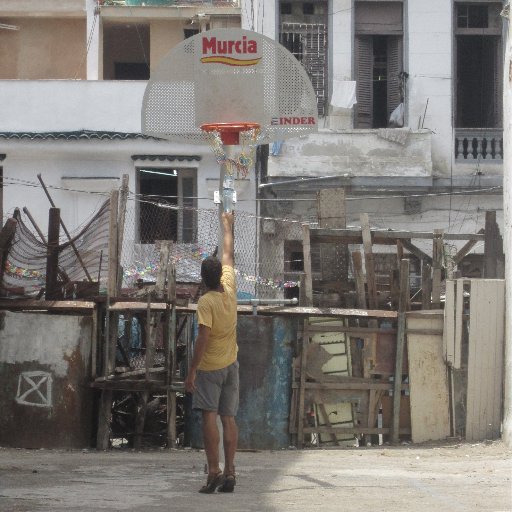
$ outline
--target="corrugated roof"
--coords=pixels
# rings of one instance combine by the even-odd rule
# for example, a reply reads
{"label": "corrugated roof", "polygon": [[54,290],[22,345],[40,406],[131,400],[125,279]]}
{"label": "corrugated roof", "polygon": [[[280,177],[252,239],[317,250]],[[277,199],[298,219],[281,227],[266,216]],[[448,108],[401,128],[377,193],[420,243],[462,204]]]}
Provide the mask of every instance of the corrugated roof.
{"label": "corrugated roof", "polygon": [[113,132],[107,131],[101,131],[79,130],[81,131],[57,132],[0,132],[0,139],[13,140],[66,140],[70,141],[81,140],[121,140],[144,139],[150,139],[163,140],[140,133]]}

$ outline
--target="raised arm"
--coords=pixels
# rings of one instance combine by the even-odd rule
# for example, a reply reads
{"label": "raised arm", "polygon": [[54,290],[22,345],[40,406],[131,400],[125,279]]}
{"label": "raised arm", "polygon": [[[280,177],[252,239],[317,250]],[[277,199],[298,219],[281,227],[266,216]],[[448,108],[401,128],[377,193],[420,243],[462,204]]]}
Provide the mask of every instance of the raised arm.
{"label": "raised arm", "polygon": [[222,265],[234,266],[234,241],[233,232],[234,220],[234,216],[233,212],[225,212],[222,214],[223,234],[223,246],[222,261]]}

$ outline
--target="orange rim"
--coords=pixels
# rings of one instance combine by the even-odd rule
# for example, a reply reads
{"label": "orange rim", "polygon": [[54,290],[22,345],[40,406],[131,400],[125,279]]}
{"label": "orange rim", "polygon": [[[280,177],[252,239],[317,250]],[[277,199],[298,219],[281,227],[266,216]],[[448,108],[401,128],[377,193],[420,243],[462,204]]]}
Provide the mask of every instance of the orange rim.
{"label": "orange rim", "polygon": [[221,133],[237,133],[254,129],[258,129],[260,127],[259,123],[247,122],[238,122],[236,123],[207,123],[200,126],[201,130],[208,132],[217,131]]}

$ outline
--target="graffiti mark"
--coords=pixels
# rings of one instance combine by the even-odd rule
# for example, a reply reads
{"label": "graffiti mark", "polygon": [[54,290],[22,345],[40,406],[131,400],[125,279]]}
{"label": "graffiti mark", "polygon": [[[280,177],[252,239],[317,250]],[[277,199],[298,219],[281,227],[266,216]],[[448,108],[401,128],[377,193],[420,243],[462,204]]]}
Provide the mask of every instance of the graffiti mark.
{"label": "graffiti mark", "polygon": [[17,403],[24,405],[47,408],[52,407],[52,375],[49,373],[41,371],[33,371],[29,372],[24,372],[19,375],[17,395],[15,399]]}

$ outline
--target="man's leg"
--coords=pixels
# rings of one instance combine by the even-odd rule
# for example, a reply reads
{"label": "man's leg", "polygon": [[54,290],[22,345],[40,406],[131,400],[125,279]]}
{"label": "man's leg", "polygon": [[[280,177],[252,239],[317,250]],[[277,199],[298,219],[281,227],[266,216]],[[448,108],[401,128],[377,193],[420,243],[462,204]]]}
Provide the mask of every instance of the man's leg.
{"label": "man's leg", "polygon": [[212,411],[202,410],[202,426],[204,446],[208,464],[208,472],[209,476],[218,474],[220,472],[219,461],[219,443],[220,439],[217,424],[217,411]]}
{"label": "man's leg", "polygon": [[224,474],[234,474],[234,460],[236,452],[238,439],[238,428],[234,416],[221,416],[221,419],[223,427],[223,438],[225,461],[225,465]]}

